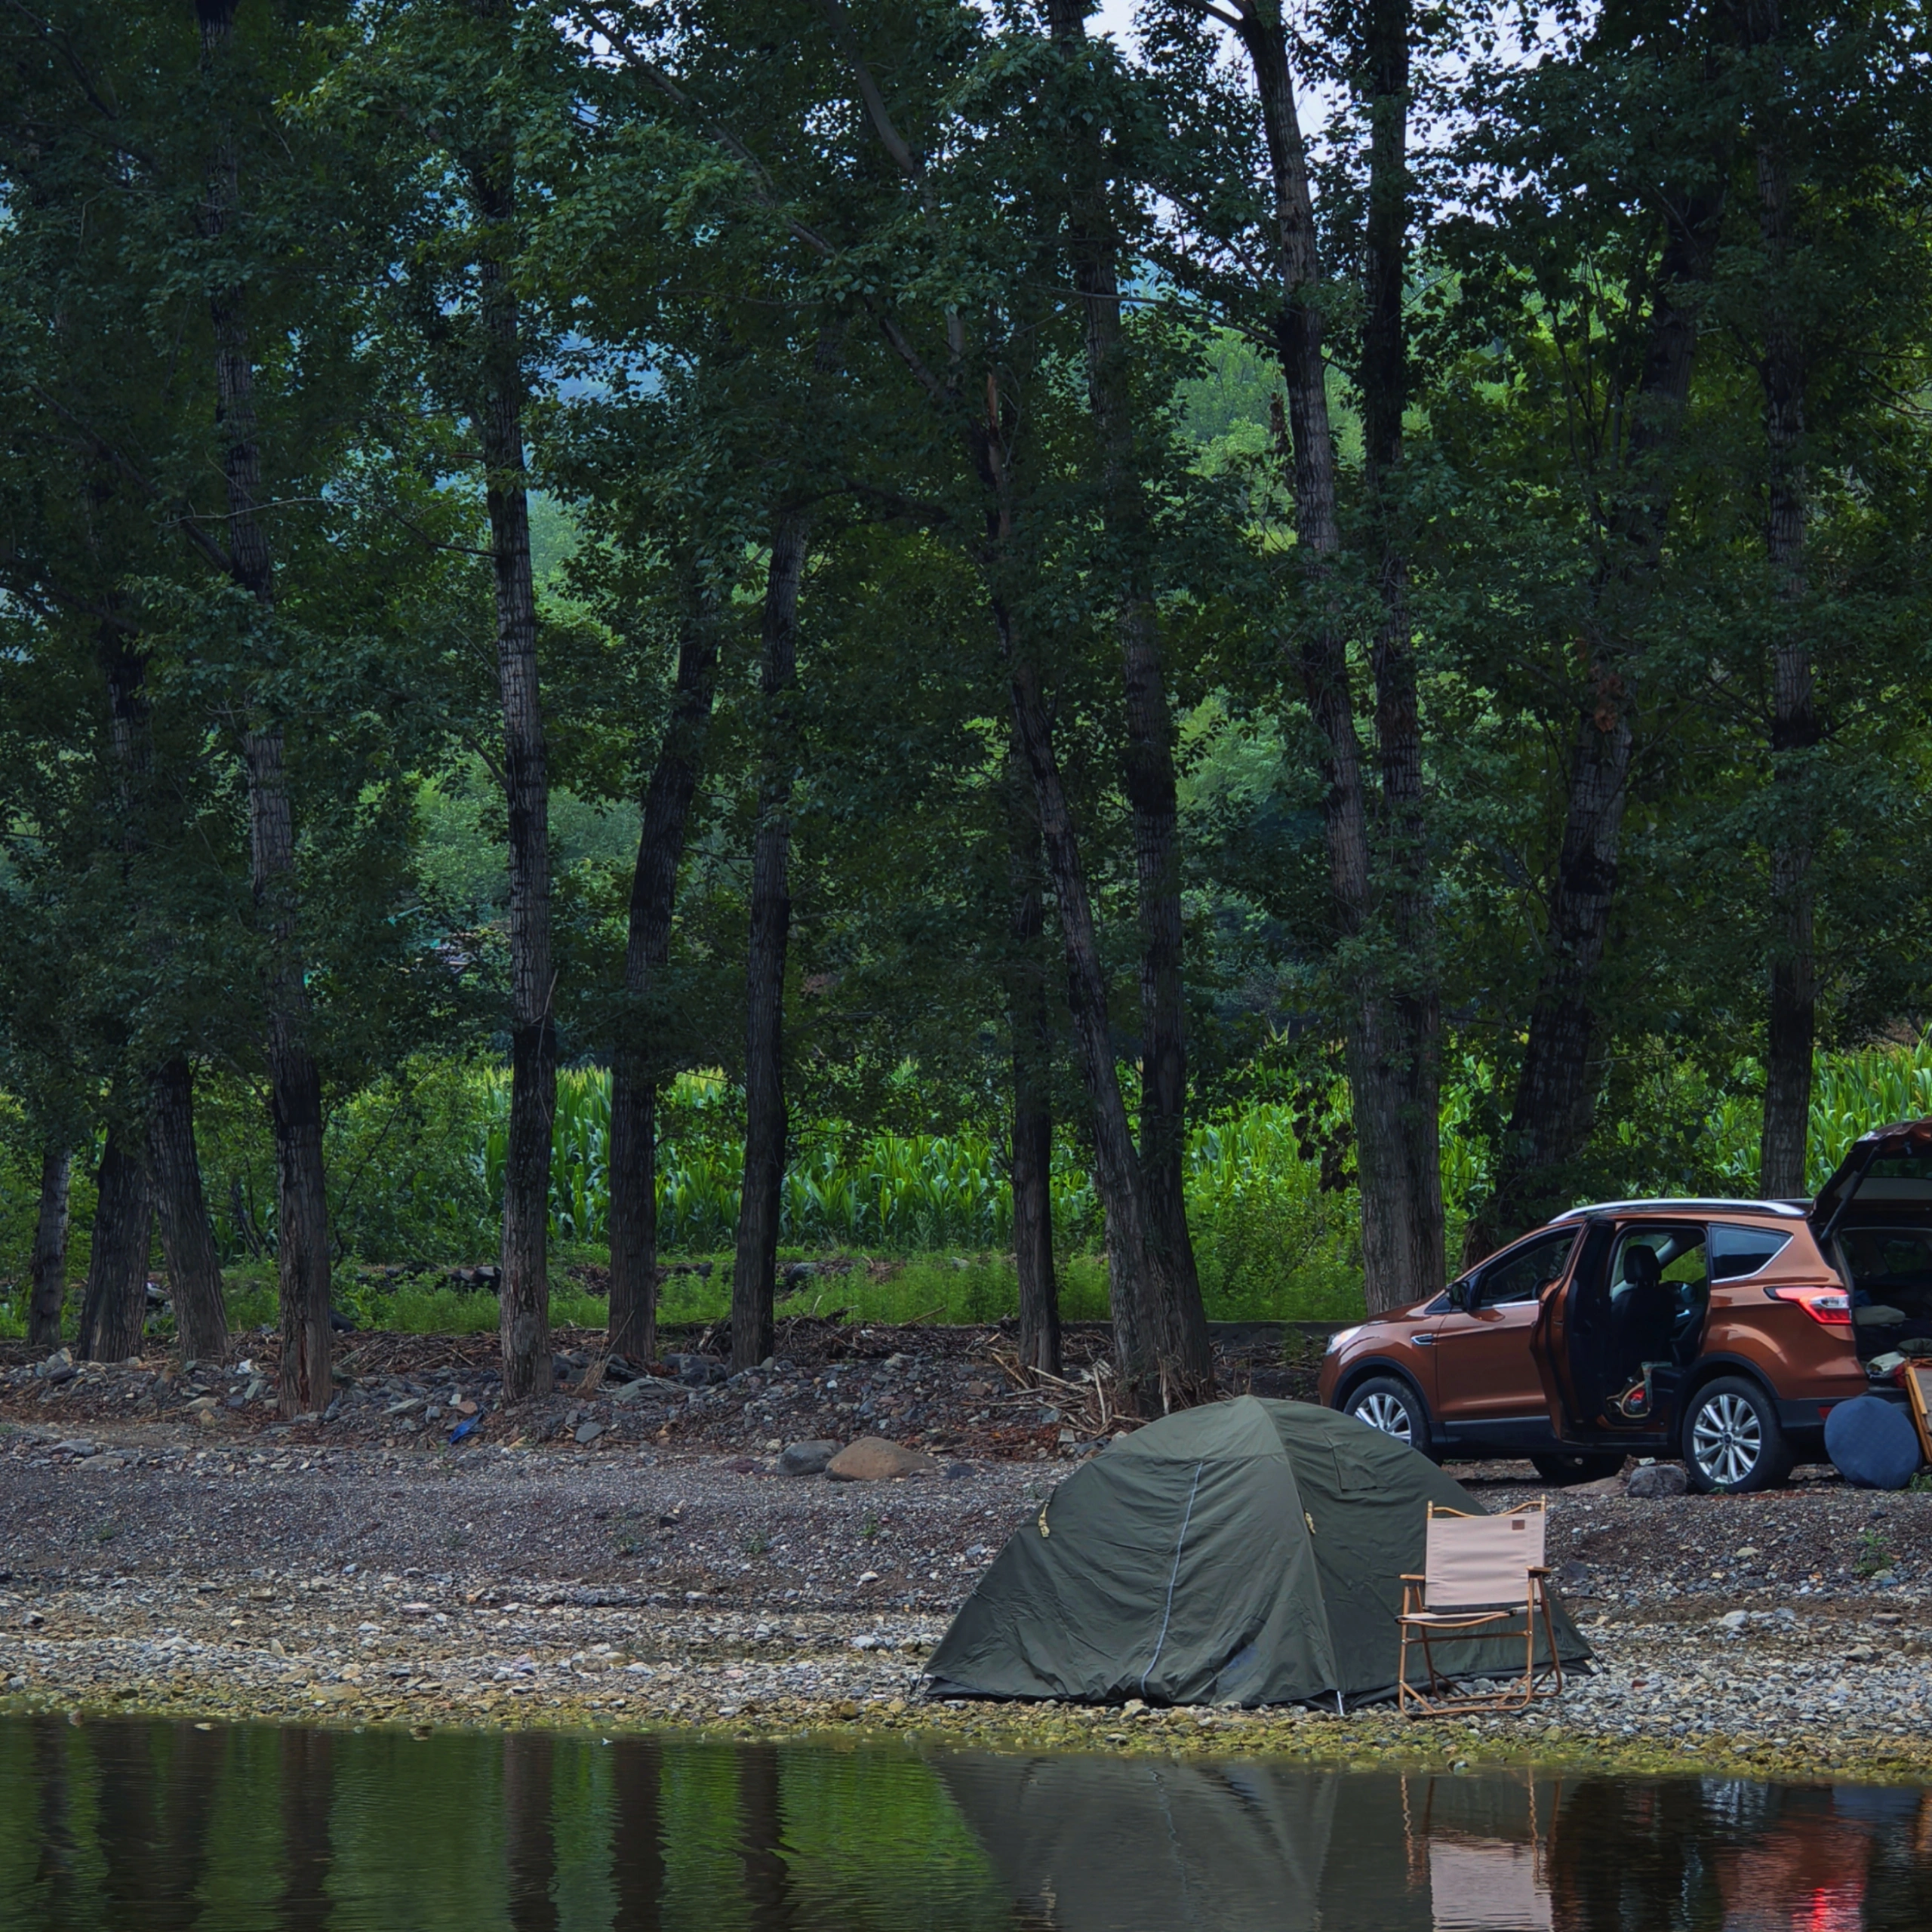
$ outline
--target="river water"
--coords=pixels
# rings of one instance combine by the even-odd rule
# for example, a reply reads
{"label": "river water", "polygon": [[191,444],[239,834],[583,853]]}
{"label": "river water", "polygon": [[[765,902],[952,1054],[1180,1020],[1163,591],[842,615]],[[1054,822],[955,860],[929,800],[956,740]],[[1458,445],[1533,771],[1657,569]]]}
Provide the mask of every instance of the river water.
{"label": "river water", "polygon": [[804,1743],[768,1746],[558,1734],[407,1734],[107,1721],[76,1724],[53,1717],[0,1721],[0,1927],[5,1932],[1922,1932],[1932,1924],[1932,1790],[1564,1775],[1546,1770],[1424,1774],[1309,1769],[1261,1762],[1008,1755]]}

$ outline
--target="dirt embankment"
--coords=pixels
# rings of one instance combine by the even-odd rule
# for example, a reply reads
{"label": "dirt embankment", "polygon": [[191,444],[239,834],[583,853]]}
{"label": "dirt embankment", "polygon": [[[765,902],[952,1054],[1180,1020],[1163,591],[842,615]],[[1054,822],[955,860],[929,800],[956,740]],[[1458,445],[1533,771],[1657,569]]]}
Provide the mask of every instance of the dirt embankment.
{"label": "dirt embankment", "polygon": [[[1812,1477],[1760,1498],[1657,1498],[1558,1491],[1550,1544],[1566,1596],[1603,1667],[1527,1718],[1449,1727],[1406,1724],[1389,1713],[1128,1713],[926,1704],[918,1694],[923,1659],[978,1574],[1084,1447],[1093,1386],[1066,1398],[1057,1421],[1005,1420],[991,1335],[881,1331],[869,1354],[828,1355],[733,1386],[637,1434],[609,1426],[579,1443],[584,1392],[498,1414],[474,1370],[429,1359],[429,1338],[399,1338],[367,1386],[383,1398],[284,1430],[223,1377],[168,1380],[155,1365],[0,1384],[0,1697],[12,1704],[414,1723],[715,1724],[765,1734],[834,1723],[1167,1750],[1189,1746],[1455,1758],[1514,1754],[1932,1777],[1932,1495],[1873,1496]],[[771,1444],[873,1429],[931,1449],[942,1472],[924,1481],[854,1484],[781,1475]],[[1458,1470],[1491,1505],[1533,1487],[1524,1465]],[[486,1423],[452,1448],[445,1417],[398,1424],[470,1400]]]}

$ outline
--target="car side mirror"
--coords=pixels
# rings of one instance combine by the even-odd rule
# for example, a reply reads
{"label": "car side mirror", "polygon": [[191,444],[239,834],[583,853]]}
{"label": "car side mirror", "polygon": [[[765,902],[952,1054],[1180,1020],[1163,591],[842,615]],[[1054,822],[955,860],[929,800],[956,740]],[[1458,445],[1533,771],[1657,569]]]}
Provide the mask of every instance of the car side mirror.
{"label": "car side mirror", "polygon": [[1470,1283],[1466,1279],[1451,1283],[1446,1291],[1447,1297],[1451,1307],[1460,1311],[1466,1311],[1469,1306]]}

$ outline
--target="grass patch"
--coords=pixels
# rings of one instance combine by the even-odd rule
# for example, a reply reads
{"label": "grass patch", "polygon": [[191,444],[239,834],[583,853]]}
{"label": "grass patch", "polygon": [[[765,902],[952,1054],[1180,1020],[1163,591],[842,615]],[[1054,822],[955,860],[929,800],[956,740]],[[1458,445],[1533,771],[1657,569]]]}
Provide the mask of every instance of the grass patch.
{"label": "grass patch", "polygon": [[[863,1324],[989,1324],[1018,1312],[1018,1284],[1012,1257],[994,1253],[882,1257],[783,1251],[780,1268],[796,1262],[841,1264],[779,1297],[778,1317],[833,1315]],[[1332,1231],[1269,1212],[1251,1199],[1242,1212],[1224,1212],[1219,1228],[1229,1238],[1199,1255],[1204,1300],[1210,1319],[1341,1320],[1361,1315],[1360,1278],[1334,1254]],[[499,1301],[494,1294],[450,1285],[441,1273],[390,1281],[346,1263],[337,1270],[333,1302],[362,1329],[416,1334],[493,1334],[499,1326]],[[672,1273],[660,1288],[658,1319],[666,1326],[720,1322],[729,1318],[732,1257],[728,1252],[665,1258],[684,1266],[709,1261],[710,1275]],[[232,1331],[272,1328],[278,1323],[278,1293],[272,1260],[250,1260],[224,1271],[224,1296]],[[553,1324],[600,1329],[608,1322],[608,1300],[564,1272],[582,1263],[606,1263],[602,1251],[571,1244],[555,1257],[549,1312]],[[1061,1315],[1069,1322],[1108,1320],[1107,1266],[1100,1255],[1074,1253],[1056,1263]],[[0,1301],[0,1339],[24,1336],[26,1307],[24,1297]],[[1300,1265],[1284,1268],[1276,1239],[1299,1235]],[[65,1312],[70,1338],[79,1298],[70,1293]]]}

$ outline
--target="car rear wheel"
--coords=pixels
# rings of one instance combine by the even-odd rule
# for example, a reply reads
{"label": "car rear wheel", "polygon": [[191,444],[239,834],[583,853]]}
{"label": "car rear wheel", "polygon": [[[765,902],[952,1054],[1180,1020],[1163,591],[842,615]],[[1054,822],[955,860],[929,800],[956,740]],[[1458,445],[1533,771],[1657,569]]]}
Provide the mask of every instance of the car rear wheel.
{"label": "car rear wheel", "polygon": [[1427,1412],[1419,1395],[1409,1384],[1392,1375],[1371,1377],[1352,1390],[1343,1405],[1344,1412],[1432,1459]]}
{"label": "car rear wheel", "polygon": [[1690,1400],[1682,1425],[1682,1448],[1690,1487],[1703,1493],[1748,1493],[1777,1487],[1787,1478],[1795,1461],[1769,1396],[1755,1383],[1735,1377],[1718,1379],[1701,1388]]}
{"label": "car rear wheel", "polygon": [[1551,1454],[1533,1456],[1531,1460],[1541,1479],[1554,1485],[1563,1486],[1606,1478],[1619,1474],[1626,1459],[1622,1454]]}

